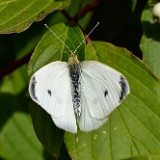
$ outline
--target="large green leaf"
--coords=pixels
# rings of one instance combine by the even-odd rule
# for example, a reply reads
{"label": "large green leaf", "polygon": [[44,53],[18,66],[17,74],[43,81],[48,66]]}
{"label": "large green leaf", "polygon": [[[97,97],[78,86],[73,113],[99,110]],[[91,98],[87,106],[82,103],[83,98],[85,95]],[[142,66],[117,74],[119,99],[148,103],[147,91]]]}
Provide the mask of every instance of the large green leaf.
{"label": "large green leaf", "polygon": [[[65,142],[69,153],[72,159],[102,159],[100,160],[107,159],[109,160],[126,158],[149,154],[160,151],[160,128],[156,125],[160,123],[160,83],[159,81],[140,60],[133,56],[130,52],[125,49],[114,46],[109,43],[94,41],[86,46],[82,45],[77,52],[78,56],[80,60],[96,60],[113,67],[123,73],[129,82],[131,90],[130,94],[126,99],[111,115],[107,123],[99,129],[93,132],[85,133],[80,131],[75,135],[69,133],[65,133]],[[40,68],[49,62],[59,60],[66,61],[70,53],[68,51],[60,41],[49,32],[47,32],[37,47],[30,61],[28,72],[30,76]],[[54,144],[61,143],[63,142],[58,139],[63,139],[63,133],[55,127],[49,115],[44,112],[37,104],[31,104],[31,113],[35,129],[40,140],[42,142],[52,155],[54,155],[53,149],[55,149]],[[80,30],[74,26],[70,27],[63,24],[57,24],[51,28],[62,41],[73,51],[80,43],[83,39],[83,36]],[[85,52],[83,51],[85,46]]]}
{"label": "large green leaf", "polygon": [[160,151],[160,128],[156,125],[160,123],[160,83],[158,79],[150,72],[142,62],[133,56],[125,49],[117,47],[105,42],[92,42],[92,44],[87,45],[85,54],[87,60],[96,59],[103,63],[110,65],[124,74],[129,82],[131,90],[130,95],[126,99],[111,115],[107,123],[99,129],[93,132],[85,133],[79,131],[77,135],[75,135],[68,133],[65,134],[65,140],[67,147],[72,159],[92,159],[111,160],[122,159],[142,155],[149,154]]}
{"label": "large green leaf", "polygon": [[[23,104],[28,99],[24,99],[22,96],[16,97],[5,94],[5,95],[1,94],[0,97],[1,102],[0,106],[1,112],[0,117],[1,115],[0,121],[1,119],[0,127],[2,127],[0,131],[0,156],[10,160],[20,160],[25,159],[23,160],[34,159],[43,160],[43,148],[39,143],[36,138],[35,135],[31,122],[30,117],[27,113],[23,113],[20,109],[19,111],[18,108],[22,107],[22,103],[19,103],[19,99],[23,100]],[[2,125],[2,119],[3,121],[5,117],[5,120]],[[9,97],[9,102],[8,100]],[[11,109],[14,108],[13,110]]]}
{"label": "large green leaf", "polygon": [[149,0],[148,3],[148,4],[142,14],[142,19],[141,17],[142,22],[143,32],[144,33],[142,38],[140,46],[143,53],[143,57],[144,61],[153,71],[156,75],[160,77],[160,53],[159,55],[160,47],[160,24],[155,24],[153,23],[152,14],[152,10],[154,5],[151,0]]}
{"label": "large green leaf", "polygon": [[52,12],[56,10],[60,10],[65,8],[66,7],[70,4],[70,0],[59,1],[55,0],[13,0],[7,1],[9,0],[4,0],[0,2],[0,33],[11,33],[20,32],[24,30],[30,26],[33,22],[38,21],[42,19],[47,15]]}

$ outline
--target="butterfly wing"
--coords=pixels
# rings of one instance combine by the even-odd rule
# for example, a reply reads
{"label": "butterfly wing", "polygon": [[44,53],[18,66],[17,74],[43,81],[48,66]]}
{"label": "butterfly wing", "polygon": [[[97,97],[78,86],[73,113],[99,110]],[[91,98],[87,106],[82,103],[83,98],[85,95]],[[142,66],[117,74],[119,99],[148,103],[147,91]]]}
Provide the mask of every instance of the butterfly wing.
{"label": "butterfly wing", "polygon": [[64,130],[72,133],[77,133],[77,128],[76,121],[74,113],[73,106],[72,108],[69,106],[67,106],[65,112],[65,114],[61,117],[55,117],[51,115],[52,120],[54,121],[55,125]]}
{"label": "butterfly wing", "polygon": [[117,71],[110,67],[105,65],[98,62],[86,62],[86,61],[81,63],[81,71],[82,69],[81,78],[81,83],[82,105],[82,114],[78,121],[81,130],[88,131],[86,130],[91,130],[95,129],[99,127],[106,122],[107,118],[112,111],[122,102],[129,92],[129,86],[127,81],[123,75]]}
{"label": "butterfly wing", "polygon": [[87,99],[86,94],[87,93],[83,92],[81,94],[81,103],[82,109],[81,116],[79,117],[77,117],[77,121],[79,125],[80,129],[80,130],[85,131],[91,131],[96,129],[103,125],[108,119],[108,117],[106,117],[102,119],[97,119],[91,116],[91,114],[89,110],[89,105],[91,104],[89,104]]}
{"label": "butterfly wing", "polygon": [[71,92],[71,86],[69,76],[69,71],[67,65],[67,63],[63,62],[53,62],[43,67],[36,72],[35,72],[31,78],[29,86],[29,92],[32,99],[34,101],[40,105],[46,112],[50,114],[54,122],[58,127],[63,129],[67,131],[75,133],[77,130],[76,122],[73,107]]}

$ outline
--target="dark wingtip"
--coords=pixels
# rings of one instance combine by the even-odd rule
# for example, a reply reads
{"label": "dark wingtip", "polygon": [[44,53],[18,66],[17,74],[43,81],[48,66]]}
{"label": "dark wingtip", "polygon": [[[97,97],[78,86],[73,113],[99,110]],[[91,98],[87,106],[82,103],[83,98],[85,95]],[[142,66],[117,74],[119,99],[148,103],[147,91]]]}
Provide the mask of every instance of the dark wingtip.
{"label": "dark wingtip", "polygon": [[121,90],[119,99],[120,103],[126,96],[128,92],[128,85],[126,80],[121,74],[119,83],[121,87]]}
{"label": "dark wingtip", "polygon": [[31,79],[30,84],[31,82],[30,88],[30,92],[31,96],[34,100],[38,101],[38,99],[36,95],[35,89],[37,81],[36,80],[35,76],[34,75]]}

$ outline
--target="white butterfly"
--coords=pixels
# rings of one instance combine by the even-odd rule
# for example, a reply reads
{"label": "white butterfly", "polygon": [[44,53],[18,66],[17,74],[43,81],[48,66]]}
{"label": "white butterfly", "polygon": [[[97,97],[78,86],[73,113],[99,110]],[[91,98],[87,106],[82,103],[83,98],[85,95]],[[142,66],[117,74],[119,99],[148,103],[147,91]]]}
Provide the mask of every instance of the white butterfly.
{"label": "white butterfly", "polygon": [[47,113],[51,115],[52,119],[56,126],[68,132],[77,133],[77,122],[81,131],[91,131],[100,127],[107,121],[108,117],[111,113],[125,98],[129,94],[130,90],[129,85],[126,79],[122,74],[110,67],[101,63],[94,61],[89,61],[79,62],[76,55],[73,52],[69,58],[68,63],[59,61],[53,62],[46,65],[33,74],[30,80],[29,87],[29,92],[32,99],[34,101],[42,107]]}

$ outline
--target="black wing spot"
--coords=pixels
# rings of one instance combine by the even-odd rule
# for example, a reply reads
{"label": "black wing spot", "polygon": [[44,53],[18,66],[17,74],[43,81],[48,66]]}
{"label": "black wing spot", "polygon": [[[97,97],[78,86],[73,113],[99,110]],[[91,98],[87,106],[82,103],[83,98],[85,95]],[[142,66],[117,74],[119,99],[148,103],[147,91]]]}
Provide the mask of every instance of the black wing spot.
{"label": "black wing spot", "polygon": [[107,88],[104,92],[104,93],[105,98],[108,94],[108,92]]}
{"label": "black wing spot", "polygon": [[47,91],[50,97],[51,97],[52,93],[51,90],[48,89]]}
{"label": "black wing spot", "polygon": [[33,98],[38,101],[38,98],[37,98],[35,89],[37,81],[36,80],[35,76],[33,76],[33,78],[31,80],[31,89],[30,87],[31,93]]}
{"label": "black wing spot", "polygon": [[125,78],[122,76],[120,76],[120,80],[119,83],[121,87],[121,91],[119,99],[120,102],[123,100],[127,93],[127,84]]}

